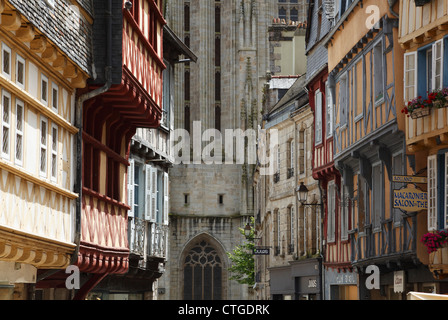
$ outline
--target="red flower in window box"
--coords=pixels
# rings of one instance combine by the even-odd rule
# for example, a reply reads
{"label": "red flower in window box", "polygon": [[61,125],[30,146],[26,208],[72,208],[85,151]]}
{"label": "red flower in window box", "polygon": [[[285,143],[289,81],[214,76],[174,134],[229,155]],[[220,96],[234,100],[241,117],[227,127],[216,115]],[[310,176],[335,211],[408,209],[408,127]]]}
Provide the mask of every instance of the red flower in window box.
{"label": "red flower in window box", "polygon": [[430,253],[436,251],[440,248],[441,248],[446,244],[448,244],[448,232],[444,230],[440,230],[440,231],[431,232],[424,235],[423,236],[421,240],[428,249],[428,253]]}

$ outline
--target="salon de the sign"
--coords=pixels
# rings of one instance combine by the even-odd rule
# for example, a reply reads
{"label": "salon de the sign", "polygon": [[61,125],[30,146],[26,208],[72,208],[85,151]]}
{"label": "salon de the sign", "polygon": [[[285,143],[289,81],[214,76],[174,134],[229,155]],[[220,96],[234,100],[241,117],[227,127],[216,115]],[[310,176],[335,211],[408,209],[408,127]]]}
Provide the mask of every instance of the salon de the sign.
{"label": "salon de the sign", "polygon": [[394,190],[394,198],[393,207],[409,212],[414,212],[422,210],[427,208],[427,192],[422,191],[418,189],[412,188],[403,188],[405,189]]}

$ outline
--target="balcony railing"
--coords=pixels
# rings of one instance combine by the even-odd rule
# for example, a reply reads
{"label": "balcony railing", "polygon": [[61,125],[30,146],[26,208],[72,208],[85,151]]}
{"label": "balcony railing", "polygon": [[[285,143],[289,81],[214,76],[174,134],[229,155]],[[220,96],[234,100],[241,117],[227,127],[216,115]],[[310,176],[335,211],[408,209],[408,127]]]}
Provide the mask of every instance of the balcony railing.
{"label": "balcony railing", "polygon": [[129,240],[130,252],[140,255],[143,255],[145,251],[144,246],[145,248],[145,238],[147,227],[146,221],[142,219],[138,218],[134,218],[129,221]]}
{"label": "balcony railing", "polygon": [[167,258],[167,247],[168,227],[160,224],[153,223],[150,227],[148,231],[149,231],[148,236],[148,250],[147,254],[152,257]]}

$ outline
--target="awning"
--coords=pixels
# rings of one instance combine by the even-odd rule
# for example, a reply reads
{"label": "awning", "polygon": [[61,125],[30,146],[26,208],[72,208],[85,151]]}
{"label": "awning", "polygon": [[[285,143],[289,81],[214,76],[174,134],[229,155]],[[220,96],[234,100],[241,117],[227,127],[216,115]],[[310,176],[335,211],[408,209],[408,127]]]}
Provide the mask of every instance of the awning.
{"label": "awning", "polygon": [[407,295],[408,300],[448,300],[448,295],[436,294],[429,293],[413,292],[409,292]]}

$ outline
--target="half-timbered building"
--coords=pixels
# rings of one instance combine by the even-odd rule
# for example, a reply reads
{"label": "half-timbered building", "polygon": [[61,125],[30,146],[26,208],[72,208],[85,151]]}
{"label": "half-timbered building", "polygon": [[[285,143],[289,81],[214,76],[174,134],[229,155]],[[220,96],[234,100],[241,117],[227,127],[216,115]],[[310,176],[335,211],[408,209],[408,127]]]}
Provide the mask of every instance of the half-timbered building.
{"label": "half-timbered building", "polygon": [[333,112],[334,102],[330,88],[331,83],[328,78],[328,55],[327,50],[322,41],[330,30],[334,19],[329,9],[323,5],[323,1],[311,1],[308,10],[309,18],[306,39],[307,61],[307,83],[310,105],[314,115],[314,124],[312,148],[313,176],[319,183],[324,195],[322,200],[324,211],[323,228],[325,243],[323,252],[324,280],[324,298],[328,300],[342,300],[357,299],[357,276],[353,271],[350,256],[350,242],[346,230],[348,207],[341,197],[337,197],[341,189],[341,176],[334,164]]}
{"label": "half-timbered building", "polygon": [[[438,103],[433,97],[434,92],[442,92],[443,100],[448,83],[448,2],[441,0],[423,1],[403,0],[400,2],[400,21],[398,29],[398,42],[405,51],[404,56],[404,70],[402,74],[404,81],[404,102],[402,106],[404,113],[400,114],[405,123],[406,143],[406,151],[409,161],[409,174],[422,177],[428,182],[421,180],[417,185],[418,189],[426,192],[427,204],[418,216],[419,228],[416,235],[418,242],[417,248],[420,260],[428,266],[434,277],[429,277],[426,285],[417,289],[421,291],[435,293],[448,293],[447,283],[442,281],[448,274],[448,261],[445,256],[447,248],[442,247],[431,250],[431,246],[427,247],[420,241],[424,236],[436,234],[447,229],[448,203],[448,111],[446,103]],[[412,111],[408,103],[419,98],[427,101],[426,108],[418,108],[422,111],[429,111],[424,114],[416,115],[418,110]],[[420,209],[404,208],[412,211]]]}
{"label": "half-timbered building", "polygon": [[[264,116],[263,129],[266,133],[265,148],[270,160],[268,166],[259,165],[256,186],[258,191],[257,204],[261,211],[256,229],[258,238],[257,247],[269,249],[267,254],[256,258],[258,290],[258,297],[262,299],[287,300],[322,300],[321,265],[322,240],[321,227],[321,195],[317,181],[312,176],[311,148],[312,144],[313,116],[308,101],[308,95],[304,87],[306,75],[296,78],[296,80],[280,100],[272,106]],[[296,190],[303,183],[309,190],[307,203],[299,203]],[[272,95],[276,96],[275,89]]]}
{"label": "half-timbered building", "polygon": [[[163,61],[162,32],[165,21],[161,12],[162,5],[161,0],[132,1],[110,0],[109,1],[92,1],[92,9],[94,13],[93,33],[91,39],[93,44],[95,75],[89,81],[86,88],[77,92],[77,109],[75,115],[80,134],[77,140],[77,150],[82,153],[82,158],[77,161],[79,177],[77,191],[81,199],[74,227],[78,236],[74,265],[78,268],[81,276],[81,286],[73,299],[85,299],[91,290],[108,275],[125,274],[129,269],[128,214],[129,207],[126,186],[129,163],[130,142],[137,128],[154,128],[159,126],[162,118],[162,75],[165,65]],[[57,274],[46,278],[46,280],[61,279],[61,283],[52,285],[64,286],[65,278]]]}
{"label": "half-timbered building", "polygon": [[156,300],[165,293],[165,282],[159,280],[164,273],[168,256],[169,206],[169,170],[175,161],[170,142],[172,138],[174,126],[174,69],[177,64],[188,61],[195,62],[197,58],[166,24],[163,28],[163,55],[166,68],[163,72],[163,82],[162,119],[159,128],[137,128],[135,134],[131,140],[129,160],[130,164],[127,176],[127,191],[129,208],[128,215],[129,271],[124,275],[109,276],[96,286],[89,296],[106,300],[120,299],[147,300]]}
{"label": "half-timbered building", "polygon": [[[73,227],[79,195],[76,189],[76,163],[77,153],[74,147],[78,130],[75,120],[76,90],[86,86],[86,79],[92,75],[91,65],[92,55],[89,42],[92,22],[91,8],[87,2],[53,1],[30,2],[1,0],[0,4],[1,20],[0,26],[1,60],[0,87],[1,124],[0,193],[0,298],[10,300],[33,299],[33,287],[42,271],[64,269],[74,262],[72,258],[76,248],[76,237]],[[61,32],[55,32],[55,25]],[[70,49],[77,46],[76,52]]]}
{"label": "half-timbered building", "polygon": [[[405,272],[408,280],[416,283],[422,279],[417,276],[423,267],[418,258],[416,248],[418,240],[416,234],[419,215],[410,213],[404,214],[393,206],[394,189],[400,189],[400,185],[393,182],[393,175],[407,175],[405,142],[403,122],[396,116],[403,99],[403,80],[402,49],[398,44],[398,3],[390,5],[385,1],[355,1],[337,1],[334,24],[325,39],[328,50],[328,63],[330,88],[334,102],[333,118],[334,162],[341,175],[341,188],[334,190],[336,198],[345,205],[341,206],[341,216],[338,220],[329,218],[327,225],[327,238],[332,235],[350,241],[350,259],[354,269],[358,274],[358,291],[359,299],[402,299],[408,288],[412,286],[409,281],[401,289],[394,286]],[[367,282],[367,277],[374,271],[381,282],[375,287]]]}

